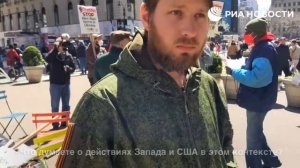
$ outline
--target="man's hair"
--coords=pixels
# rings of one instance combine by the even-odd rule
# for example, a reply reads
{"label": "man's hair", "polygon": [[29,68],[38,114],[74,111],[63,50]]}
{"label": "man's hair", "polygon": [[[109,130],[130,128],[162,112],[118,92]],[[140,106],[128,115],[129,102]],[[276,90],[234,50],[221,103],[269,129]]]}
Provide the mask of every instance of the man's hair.
{"label": "man's hair", "polygon": [[112,45],[116,45],[121,41],[125,39],[130,39],[131,35],[130,32],[126,31],[119,30],[111,32],[110,37],[110,41]]}
{"label": "man's hair", "polygon": [[64,51],[66,51],[64,52],[68,51],[69,44],[70,43],[66,42],[61,41],[60,43],[59,41],[59,46],[62,46],[63,50]]}
{"label": "man's hair", "polygon": [[[155,10],[159,0],[143,0],[145,4],[147,9],[149,12],[149,14],[152,14]],[[207,0],[207,2],[210,9],[213,5],[212,2],[212,1],[213,0]]]}

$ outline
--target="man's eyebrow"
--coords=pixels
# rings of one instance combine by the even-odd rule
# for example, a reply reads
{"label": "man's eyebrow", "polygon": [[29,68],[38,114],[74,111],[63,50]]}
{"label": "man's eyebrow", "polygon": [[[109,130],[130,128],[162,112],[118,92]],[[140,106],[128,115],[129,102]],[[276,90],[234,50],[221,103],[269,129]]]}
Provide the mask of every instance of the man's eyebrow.
{"label": "man's eyebrow", "polygon": [[[170,7],[171,8],[182,9],[186,8],[186,5],[185,4],[179,5],[175,4],[171,4]],[[201,13],[203,12],[207,12],[205,9],[201,8],[200,7],[197,11]]]}

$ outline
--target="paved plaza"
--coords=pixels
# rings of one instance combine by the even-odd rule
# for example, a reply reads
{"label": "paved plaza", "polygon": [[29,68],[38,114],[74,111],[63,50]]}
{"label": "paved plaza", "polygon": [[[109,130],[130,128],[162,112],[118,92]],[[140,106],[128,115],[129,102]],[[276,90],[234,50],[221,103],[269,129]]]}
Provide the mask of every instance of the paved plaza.
{"label": "paved plaza", "polygon": [[[274,106],[274,110],[267,115],[264,124],[266,137],[270,146],[279,156],[283,164],[282,168],[298,168],[300,164],[299,160],[300,156],[300,108],[288,108],[284,91],[279,91],[277,104]],[[42,113],[51,111],[50,105],[49,82],[47,76],[44,76],[42,83],[28,84],[26,80],[23,78],[18,79],[17,82],[5,84],[0,84],[0,90],[7,90],[8,100],[13,110],[14,111],[22,111],[30,113]],[[246,147],[246,119],[245,110],[237,106],[234,101],[229,100],[228,105],[230,116],[234,131],[234,136],[233,143],[235,150],[235,158],[240,168],[245,168],[244,151]],[[78,74],[78,71],[71,79],[71,98],[70,102],[71,106],[71,111],[73,111],[76,105],[84,93],[89,87],[87,76]],[[31,121],[31,114],[27,115],[23,124],[25,127],[28,133],[33,132],[35,128]],[[53,168],[57,157],[55,156],[48,160],[49,167]],[[18,140],[18,138],[23,136],[22,132],[19,129],[13,137],[14,139]],[[0,110],[4,108],[1,106]]]}

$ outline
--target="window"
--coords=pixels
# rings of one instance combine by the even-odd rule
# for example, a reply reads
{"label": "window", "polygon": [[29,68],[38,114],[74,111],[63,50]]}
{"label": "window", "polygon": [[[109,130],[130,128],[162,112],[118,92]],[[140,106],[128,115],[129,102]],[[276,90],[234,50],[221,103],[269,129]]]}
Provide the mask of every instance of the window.
{"label": "window", "polygon": [[21,28],[21,14],[20,12],[17,14],[18,26],[19,31]]}
{"label": "window", "polygon": [[39,26],[38,17],[37,12],[35,8],[33,11],[33,18],[34,28],[39,28]]}
{"label": "window", "polygon": [[73,23],[73,17],[74,15],[73,10],[73,6],[72,2],[69,2],[68,5],[68,23],[71,24]]}
{"label": "window", "polygon": [[278,7],[281,7],[281,3],[280,4],[279,2]]}
{"label": "window", "polygon": [[293,6],[297,5],[296,4],[296,2],[293,2]]}
{"label": "window", "polygon": [[5,28],[5,17],[6,16],[2,15],[2,30],[5,31],[6,31]]}
{"label": "window", "polygon": [[276,7],[274,8],[277,8],[277,4],[273,5]]}
{"label": "window", "polygon": [[286,7],[286,3],[285,4],[284,2],[283,7]]}
{"label": "window", "polygon": [[113,1],[111,0],[106,0],[107,15],[107,20],[113,20],[114,19],[113,10]]}
{"label": "window", "polygon": [[3,31],[7,31],[5,29],[5,17],[6,16],[2,15],[2,27]]}
{"label": "window", "polygon": [[98,0],[92,0],[92,6],[97,6],[98,4]]}
{"label": "window", "polygon": [[290,1],[288,4],[289,8],[291,5]]}
{"label": "window", "polygon": [[79,5],[85,5],[85,1],[84,0],[80,0],[79,3]]}
{"label": "window", "polygon": [[46,11],[44,7],[43,6],[41,10],[42,18],[41,16],[42,20],[42,27],[47,27],[47,22]]}
{"label": "window", "polygon": [[28,17],[28,13],[29,12],[25,11],[25,29],[27,30],[28,29],[29,21]]}
{"label": "window", "polygon": [[127,3],[127,9],[128,19],[135,19],[135,1],[133,0],[128,0]]}
{"label": "window", "polygon": [[54,25],[57,26],[59,25],[59,12],[58,7],[55,3],[54,8]]}
{"label": "window", "polygon": [[300,8],[297,8],[297,11],[300,12]]}
{"label": "window", "polygon": [[296,3],[299,5],[300,5],[300,2]]}
{"label": "window", "polygon": [[9,14],[9,30],[13,30],[13,26],[11,25],[13,25],[13,21],[12,14]]}

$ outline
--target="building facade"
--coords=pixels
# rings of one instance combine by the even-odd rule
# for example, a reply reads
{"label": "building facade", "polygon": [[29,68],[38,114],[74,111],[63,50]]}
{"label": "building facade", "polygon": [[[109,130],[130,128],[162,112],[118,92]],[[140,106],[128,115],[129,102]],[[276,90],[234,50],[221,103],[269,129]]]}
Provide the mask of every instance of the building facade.
{"label": "building facade", "polygon": [[283,1],[279,0],[273,0],[271,6],[271,11],[286,11],[293,12],[293,16],[287,17],[289,16],[278,17],[274,17],[270,18],[270,28],[269,28],[276,36],[277,37],[282,37],[282,36],[286,37],[290,39],[295,38],[300,38],[300,24],[299,26],[300,18],[300,0],[287,0]]}
{"label": "building facade", "polygon": [[[77,9],[77,5],[94,6],[97,8],[100,32],[105,35],[109,35],[111,31],[119,29],[124,29],[134,32],[134,26],[142,27],[139,10],[142,0],[0,0],[0,46],[15,42],[22,43],[24,42],[26,36],[26,41],[32,44],[39,40],[41,34],[47,34],[57,36],[63,33],[68,33],[74,37],[81,36]],[[28,37],[34,38],[32,40]]]}
{"label": "building facade", "polygon": [[242,35],[243,34],[245,33],[245,26],[250,20],[254,18],[254,16],[247,17],[247,12],[257,11],[258,9],[258,5],[256,0],[239,0],[239,7],[238,11],[243,13],[243,15],[242,17],[238,17],[238,24],[239,22],[238,30],[238,34]]}
{"label": "building facade", "polygon": [[236,17],[226,17],[225,14],[226,11],[237,11],[238,9],[238,0],[230,0],[232,1],[224,0],[217,0],[223,2],[224,2],[223,10],[222,15],[225,16],[221,19],[225,22],[226,25],[227,23],[229,33],[237,33],[238,29],[238,22]]}

